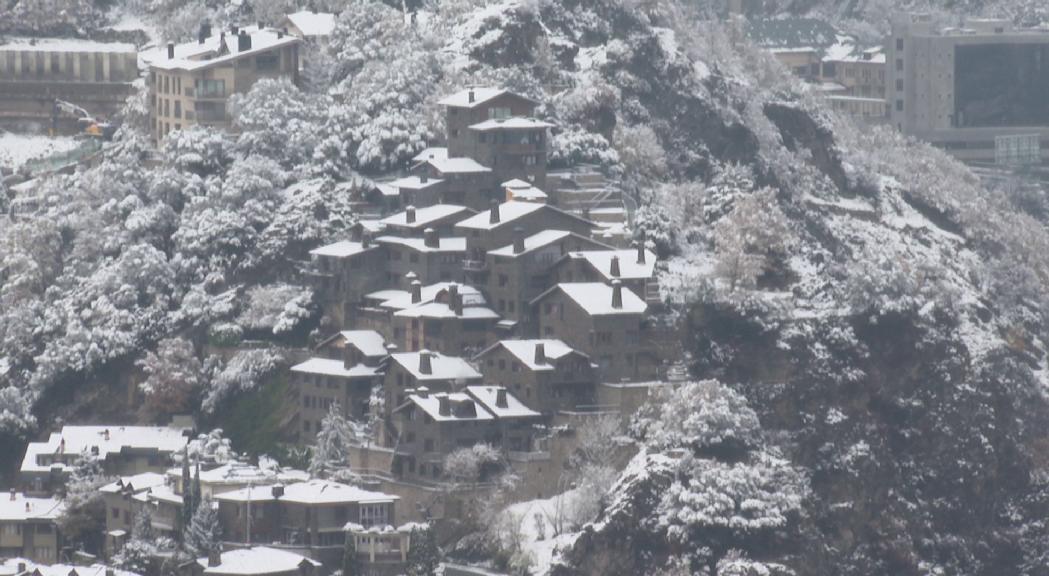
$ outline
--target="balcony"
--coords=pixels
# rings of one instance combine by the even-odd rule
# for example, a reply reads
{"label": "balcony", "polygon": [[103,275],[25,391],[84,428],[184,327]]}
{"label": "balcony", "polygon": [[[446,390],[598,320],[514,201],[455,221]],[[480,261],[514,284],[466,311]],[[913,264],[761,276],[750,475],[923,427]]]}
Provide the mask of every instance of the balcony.
{"label": "balcony", "polygon": [[485,260],[463,260],[463,267],[464,271],[469,272],[483,272],[487,271],[487,264]]}

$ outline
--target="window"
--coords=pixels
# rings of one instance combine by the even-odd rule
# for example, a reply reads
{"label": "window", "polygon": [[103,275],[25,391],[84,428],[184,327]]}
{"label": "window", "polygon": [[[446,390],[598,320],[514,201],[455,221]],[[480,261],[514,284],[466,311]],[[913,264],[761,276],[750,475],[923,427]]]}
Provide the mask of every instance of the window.
{"label": "window", "polygon": [[510,107],[493,107],[489,109],[489,119],[502,119],[509,118],[512,114]]}
{"label": "window", "polygon": [[897,38],[896,41],[896,50],[899,51],[903,51],[904,49],[904,39],[902,38]]}
{"label": "window", "polygon": [[825,62],[823,65],[823,76],[828,77],[834,77],[836,74],[836,68],[835,63],[831,62]]}
{"label": "window", "polygon": [[58,54],[51,54],[50,60],[51,64],[51,73],[58,73],[60,70],[60,60]]}
{"label": "window", "polygon": [[899,91],[903,91],[904,87],[904,83],[903,79],[899,78],[895,81],[896,86],[896,90]]}
{"label": "window", "polygon": [[901,112],[903,111],[904,107],[904,101],[901,99],[897,99],[895,103],[895,107],[896,111]]}
{"label": "window", "polygon": [[225,97],[225,81],[221,79],[216,80],[212,79],[197,79],[195,82],[195,88],[198,97],[206,98]]}
{"label": "window", "polygon": [[904,69],[904,63],[903,59],[897,58],[899,59],[896,59],[895,67],[897,71],[903,71]]}
{"label": "window", "polygon": [[182,108],[180,99],[179,100],[174,101],[174,115],[177,119],[182,117]]}
{"label": "window", "polygon": [[310,432],[310,423],[308,420],[304,420],[303,423],[303,428],[304,432]]}
{"label": "window", "polygon": [[414,432],[407,432],[405,441],[408,443],[414,443],[416,438],[416,436]]}
{"label": "window", "polygon": [[257,55],[256,57],[256,68],[260,71],[267,71],[276,70],[279,66],[279,54],[275,52],[269,52]]}
{"label": "window", "polygon": [[170,92],[170,86],[169,77],[165,75],[164,77],[163,75],[163,87],[162,92],[166,94]]}
{"label": "window", "polygon": [[434,442],[432,438],[427,438],[424,443],[424,451],[427,452],[432,452],[434,449]]}

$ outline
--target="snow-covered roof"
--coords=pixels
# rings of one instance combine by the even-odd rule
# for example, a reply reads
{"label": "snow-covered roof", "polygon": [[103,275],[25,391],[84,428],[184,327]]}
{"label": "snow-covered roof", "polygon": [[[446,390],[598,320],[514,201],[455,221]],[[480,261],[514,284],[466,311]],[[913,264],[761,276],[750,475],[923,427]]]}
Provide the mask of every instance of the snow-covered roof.
{"label": "snow-covered roof", "polygon": [[[531,409],[503,387],[499,386],[468,386],[465,391],[473,397],[489,412],[499,419],[518,418],[527,418],[541,416],[538,412]],[[505,396],[505,405],[501,406],[499,402],[500,390]]]}
{"label": "snow-covered roof", "polygon": [[497,256],[515,257],[524,255],[536,249],[544,247],[561,240],[572,235],[571,232],[560,230],[543,230],[524,239],[524,250],[519,253],[515,253],[513,244],[489,251],[489,254]]}
{"label": "snow-covered roof", "polygon": [[372,357],[386,356],[387,352],[385,338],[378,332],[374,330],[346,330],[341,332],[337,335],[345,340],[347,344],[352,345],[362,352],[365,356]]}
{"label": "snow-covered roof", "polygon": [[389,185],[393,186],[399,189],[418,190],[422,190],[436,186],[443,182],[443,180],[435,178],[427,178],[425,182],[418,176],[407,176],[389,182]]}
{"label": "snow-covered roof", "polygon": [[90,40],[70,38],[17,38],[11,37],[0,46],[0,51],[39,52],[66,52],[89,53],[128,53],[132,55],[137,54],[137,49],[134,44],[117,42],[103,42]]}
{"label": "snow-covered roof", "polygon": [[[250,483],[289,482],[305,481],[309,479],[308,473],[303,471],[276,467],[270,469],[247,463],[234,461],[200,472],[200,480],[203,485],[245,485]],[[181,475],[181,469],[175,468],[168,471],[168,475]]]}
{"label": "snow-covered roof", "polygon": [[509,192],[515,200],[544,201],[549,197],[546,193],[529,182],[519,179],[512,179],[500,185]]}
{"label": "snow-covered roof", "polygon": [[[408,401],[419,408],[437,422],[462,421],[489,421],[494,420],[494,416],[478,403],[475,398],[463,392],[451,393],[428,393],[424,395],[412,394],[408,395]],[[449,410],[447,414],[442,414],[440,408],[442,399],[447,401]]]}
{"label": "snow-covered roof", "polygon": [[357,364],[347,369],[344,362],[342,360],[314,357],[292,367],[290,371],[298,373],[311,374],[347,378],[363,378],[376,376],[380,373],[378,367],[372,367],[361,364]]}
{"label": "snow-covered roof", "polygon": [[466,252],[466,238],[462,237],[438,237],[438,246],[433,247],[426,245],[425,239],[421,238],[412,238],[396,236],[381,236],[375,239],[377,243],[384,244],[395,244],[407,247],[419,252]]}
{"label": "snow-covered roof", "polygon": [[275,574],[297,572],[304,563],[311,565],[315,568],[319,568],[321,564],[313,560],[289,551],[260,546],[251,548],[230,550],[220,554],[220,563],[216,566],[209,566],[209,558],[198,558],[197,563],[204,568],[203,573],[218,575],[224,574],[248,576],[252,575]]}
{"label": "snow-covered roof", "polygon": [[378,248],[373,243],[366,247],[360,242],[346,240],[337,242],[311,250],[310,254],[315,256],[341,258],[345,258],[357,255]]}
{"label": "snow-covered roof", "polygon": [[[568,257],[583,259],[590,263],[599,273],[609,280],[617,277],[623,279],[635,280],[652,278],[654,276],[657,257],[654,253],[645,249],[645,262],[639,263],[637,257],[638,253],[636,249],[627,249],[625,250],[603,250],[570,252]],[[611,275],[612,259],[618,257],[619,265],[619,276]]]}
{"label": "snow-covered roof", "polygon": [[746,34],[757,46],[767,49],[792,50],[822,50],[835,43],[838,37],[836,30],[828,23],[822,20],[814,18],[766,18],[748,20],[746,26]]}
{"label": "snow-covered roof", "polygon": [[493,310],[485,306],[464,306],[461,314],[457,314],[449,304],[437,302],[432,302],[405,309],[395,313],[396,317],[441,319],[445,318],[460,318],[466,320],[497,320],[501,317]]}
{"label": "snow-covered roof", "polygon": [[[478,354],[478,358],[499,347],[504,348],[531,370],[540,371],[550,371],[556,369],[551,360],[555,361],[573,353],[579,354],[585,357],[583,353],[576,351],[559,339],[528,339],[524,340],[501,340]],[[536,347],[539,343],[543,345],[545,361],[540,364],[536,363]]]}
{"label": "snow-covered roof", "polygon": [[[0,567],[0,576],[14,576],[18,574],[33,574],[38,572],[43,576],[70,576],[74,573],[78,576],[105,576],[111,572],[114,576],[139,576],[137,573],[113,568],[102,564],[82,565],[58,564],[40,564],[28,559],[15,557],[4,560]],[[20,564],[25,566],[25,572],[19,570]]]}
{"label": "snow-covered roof", "polygon": [[521,202],[510,201],[499,204],[499,222],[491,223],[490,209],[475,215],[456,224],[456,226],[468,229],[489,230],[511,223],[515,220],[539,210],[555,209],[544,204],[529,202]]}
{"label": "snow-covered roof", "polygon": [[166,475],[154,472],[146,472],[130,476],[124,476],[115,481],[100,488],[99,491],[105,493],[118,493],[129,487],[131,492],[135,493],[158,486],[163,486],[166,482]]}
{"label": "snow-covered roof", "polygon": [[[436,352],[421,351],[417,352],[396,353],[391,355],[392,360],[400,365],[419,381],[431,380],[464,380],[479,379],[483,376],[478,372],[464,359],[460,357],[446,356]],[[430,370],[428,374],[420,373],[420,356],[425,353],[430,355]]]}
{"label": "snow-covered roof", "polygon": [[448,151],[446,147],[428,147],[413,157],[413,161],[416,163],[424,162],[432,158],[435,159],[448,159]]}
{"label": "snow-covered roof", "polygon": [[65,467],[62,463],[42,464],[38,462],[39,457],[58,454],[77,455],[97,449],[99,458],[105,458],[112,453],[118,453],[125,449],[154,449],[160,452],[172,453],[181,450],[187,443],[187,429],[172,427],[132,426],[66,426],[60,431],[51,433],[47,442],[29,442],[21,468],[22,472],[45,472],[56,466]]}
{"label": "snow-covered roof", "polygon": [[323,37],[330,36],[335,26],[336,20],[336,15],[331,13],[315,12],[305,10],[286,15],[288,22],[297,28],[301,32],[304,37]]}
{"label": "snow-covered roof", "polygon": [[[392,502],[398,500],[398,496],[366,490],[357,487],[330,481],[316,479],[303,482],[294,483],[283,486],[283,495],[277,498],[281,501],[309,505]],[[216,495],[215,500],[230,502],[267,501],[275,499],[273,492],[274,485],[254,486]]]}
{"label": "snow-covered roof", "polygon": [[474,159],[466,157],[442,158],[436,157],[423,160],[425,163],[431,165],[443,174],[482,173],[491,172],[491,169],[479,163]]}
{"label": "snow-covered roof", "polygon": [[625,286],[621,286],[622,306],[618,308],[612,306],[613,294],[613,288],[607,284],[599,282],[582,282],[580,283],[562,283],[552,287],[536,298],[533,302],[541,301],[548,295],[556,291],[562,292],[574,301],[591,316],[612,315],[643,314],[647,309],[647,304]]}
{"label": "snow-covered roof", "polygon": [[303,40],[291,35],[284,35],[276,29],[260,29],[256,26],[246,26],[238,29],[251,38],[251,47],[242,51],[239,48],[238,35],[221,31],[199,43],[195,41],[174,45],[174,58],[168,58],[167,46],[160,46],[141,54],[142,60],[151,67],[167,70],[198,70],[229,62],[236,59],[281,47],[299,43]]}
{"label": "snow-covered roof", "polygon": [[[411,291],[391,289],[374,292],[365,295],[365,299],[379,302],[380,307],[395,310],[402,310],[434,301],[439,294],[451,286],[454,282],[441,282],[421,287],[421,301],[414,304],[411,300]],[[477,288],[467,285],[458,285],[459,294],[463,297],[464,306],[484,304],[486,301]]]}
{"label": "snow-covered roof", "polygon": [[132,497],[136,500],[142,502],[161,501],[180,506],[184,503],[182,495],[176,493],[171,485],[165,484],[159,485],[137,493]]}
{"label": "snow-covered roof", "polygon": [[64,509],[64,504],[60,499],[53,497],[31,497],[21,493],[12,491],[6,494],[0,493],[0,521],[52,520],[60,516]]}
{"label": "snow-covered roof", "polygon": [[[437,103],[444,106],[464,108],[472,108],[483,104],[505,94],[510,94],[527,101],[534,102],[533,100],[502,88],[478,87],[465,89],[442,99]],[[471,101],[471,93],[473,96]]]}
{"label": "snow-covered roof", "polygon": [[428,207],[415,208],[415,221],[411,223],[407,223],[407,211],[402,211],[385,218],[380,221],[386,226],[393,226],[411,228],[424,228],[435,221],[461,214],[473,213],[470,209],[464,206],[449,204],[436,204]]}
{"label": "snow-covered roof", "polygon": [[482,122],[468,126],[472,130],[485,132],[490,131],[508,129],[543,129],[556,127],[555,125],[548,122],[533,118],[519,117],[510,117],[506,118],[492,118]]}

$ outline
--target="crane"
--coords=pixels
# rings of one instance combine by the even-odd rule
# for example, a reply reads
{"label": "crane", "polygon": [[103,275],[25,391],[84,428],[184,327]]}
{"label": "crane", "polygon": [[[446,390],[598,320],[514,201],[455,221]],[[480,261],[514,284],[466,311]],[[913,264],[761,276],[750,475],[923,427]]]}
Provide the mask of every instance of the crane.
{"label": "crane", "polygon": [[91,137],[109,139],[115,131],[115,127],[108,123],[98,120],[82,107],[67,101],[56,98],[53,103],[51,123],[51,134],[54,135],[57,131],[57,123],[61,117],[75,118],[81,134]]}

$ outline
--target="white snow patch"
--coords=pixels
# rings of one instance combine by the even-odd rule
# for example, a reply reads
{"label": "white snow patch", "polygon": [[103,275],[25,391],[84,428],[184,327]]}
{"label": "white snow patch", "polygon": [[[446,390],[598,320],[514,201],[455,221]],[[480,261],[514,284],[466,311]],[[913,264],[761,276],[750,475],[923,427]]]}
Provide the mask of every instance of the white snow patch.
{"label": "white snow patch", "polygon": [[6,132],[0,134],[0,166],[7,167],[15,170],[30,161],[52,155],[71,151],[79,145],[78,141],[71,137],[49,137],[44,135],[26,134],[18,134]]}

